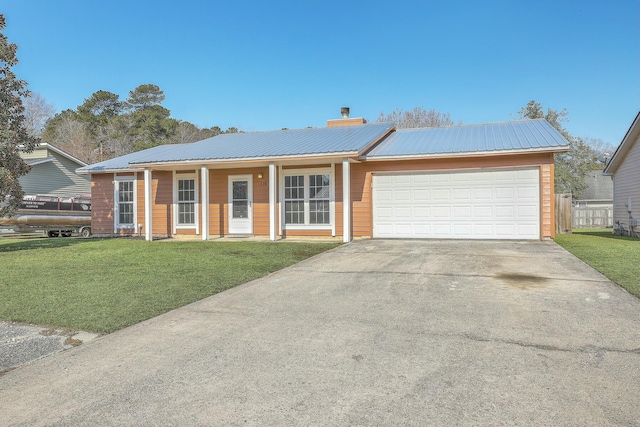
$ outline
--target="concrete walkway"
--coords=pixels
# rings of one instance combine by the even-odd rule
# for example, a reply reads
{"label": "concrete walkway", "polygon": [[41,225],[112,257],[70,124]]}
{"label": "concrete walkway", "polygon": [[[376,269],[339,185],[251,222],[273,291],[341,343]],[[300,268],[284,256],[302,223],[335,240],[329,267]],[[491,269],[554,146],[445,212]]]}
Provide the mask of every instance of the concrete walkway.
{"label": "concrete walkway", "polygon": [[0,375],[0,425],[214,425],[271,426],[294,425],[640,425],[640,301],[551,242],[386,241],[374,240],[345,245],[273,274],[110,335]]}

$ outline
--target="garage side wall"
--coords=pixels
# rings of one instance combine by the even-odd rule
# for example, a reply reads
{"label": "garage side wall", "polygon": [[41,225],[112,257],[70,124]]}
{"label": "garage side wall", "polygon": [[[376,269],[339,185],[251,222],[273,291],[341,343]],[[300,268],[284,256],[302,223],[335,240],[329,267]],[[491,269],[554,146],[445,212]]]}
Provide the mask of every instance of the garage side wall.
{"label": "garage side wall", "polygon": [[372,177],[374,173],[423,171],[426,172],[476,170],[497,168],[534,167],[540,168],[541,172],[540,188],[541,196],[540,204],[541,208],[541,239],[553,238],[553,153],[536,153],[525,155],[469,157],[460,158],[378,161],[364,162],[352,165],[352,182],[351,182],[353,218],[353,237],[372,237],[373,231]]}

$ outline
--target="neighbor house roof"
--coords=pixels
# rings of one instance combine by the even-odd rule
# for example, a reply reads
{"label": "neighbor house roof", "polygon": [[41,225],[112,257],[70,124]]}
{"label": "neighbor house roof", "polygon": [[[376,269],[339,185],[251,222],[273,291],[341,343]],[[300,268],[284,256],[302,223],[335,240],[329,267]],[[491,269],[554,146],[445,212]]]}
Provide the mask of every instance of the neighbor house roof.
{"label": "neighbor house roof", "polygon": [[[38,157],[25,157],[24,161],[31,166],[48,162],[52,161],[54,159],[49,155],[48,151],[51,151],[81,166],[85,166],[88,164],[61,149],[55,146],[45,142],[40,142],[35,148],[32,153],[31,151],[28,155],[34,156],[39,154],[38,151],[45,151],[45,155]],[[24,156],[28,153],[21,155]]]}
{"label": "neighbor house roof", "polygon": [[367,159],[387,159],[409,157],[425,157],[481,154],[492,154],[543,151],[566,151],[569,145],[568,141],[550,124],[545,119],[535,119],[483,124],[433,128],[425,128],[401,130],[394,133],[365,155]]}
{"label": "neighbor house roof", "polygon": [[520,153],[542,151],[566,151],[569,143],[544,119],[440,128],[426,128],[395,131],[394,123],[381,123],[347,126],[230,134],[225,134],[188,144],[163,145],[78,169],[78,173],[93,173],[122,171],[142,167],[191,163],[234,162],[253,160],[265,161],[322,157],[358,156],[361,160],[377,160],[389,158],[411,158],[481,154]]}
{"label": "neighbor house roof", "polygon": [[604,170],[604,175],[614,175],[618,168],[622,163],[624,159],[635,143],[640,135],[640,111],[635,118],[620,144]]}
{"label": "neighbor house roof", "polygon": [[603,175],[603,170],[593,170],[585,178],[585,183],[587,184],[587,188],[581,192],[579,197],[575,200],[602,200],[613,201],[613,182],[611,177]]}

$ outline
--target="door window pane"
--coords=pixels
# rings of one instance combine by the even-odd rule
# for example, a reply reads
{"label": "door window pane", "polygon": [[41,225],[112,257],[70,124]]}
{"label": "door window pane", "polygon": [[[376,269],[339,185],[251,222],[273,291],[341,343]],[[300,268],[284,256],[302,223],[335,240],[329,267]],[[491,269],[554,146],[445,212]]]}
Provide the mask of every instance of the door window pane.
{"label": "door window pane", "polygon": [[248,181],[244,180],[245,181],[233,181],[232,186],[232,193],[233,197],[232,202],[232,218],[248,218],[249,214],[248,191],[249,185]]}
{"label": "door window pane", "polygon": [[246,181],[234,181],[233,184],[233,200],[247,200],[248,198],[248,182]]}

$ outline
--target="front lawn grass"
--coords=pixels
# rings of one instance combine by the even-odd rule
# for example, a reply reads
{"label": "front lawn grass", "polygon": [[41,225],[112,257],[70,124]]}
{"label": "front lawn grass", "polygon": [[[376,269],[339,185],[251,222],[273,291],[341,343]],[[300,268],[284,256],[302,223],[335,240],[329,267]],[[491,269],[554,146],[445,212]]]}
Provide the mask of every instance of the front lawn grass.
{"label": "front lawn grass", "polygon": [[339,245],[334,243],[270,242],[150,242],[128,239],[81,239],[59,238],[22,240],[0,239],[0,319],[103,333],[109,333],[273,272]]}
{"label": "front lawn grass", "polygon": [[613,235],[611,229],[574,229],[572,234],[558,234],[554,240],[561,246],[607,277],[621,286],[634,295],[640,298],[640,239],[623,236]]}

